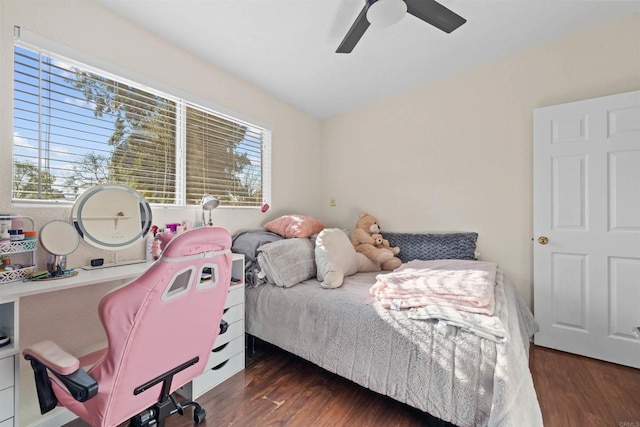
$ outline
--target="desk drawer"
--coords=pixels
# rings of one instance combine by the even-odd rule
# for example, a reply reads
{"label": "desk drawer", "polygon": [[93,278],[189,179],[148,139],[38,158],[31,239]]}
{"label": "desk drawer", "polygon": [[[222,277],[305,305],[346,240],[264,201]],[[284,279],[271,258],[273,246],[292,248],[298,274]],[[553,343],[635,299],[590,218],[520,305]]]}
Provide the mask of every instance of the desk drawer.
{"label": "desk drawer", "polygon": [[226,301],[224,307],[227,308],[235,305],[244,303],[244,286],[240,285],[234,285],[230,286]]}
{"label": "desk drawer", "polygon": [[237,337],[229,342],[218,347],[211,351],[209,359],[206,366],[206,369],[209,369],[218,365],[222,363],[230,358],[235,355],[243,351],[244,343],[244,337]]}
{"label": "desk drawer", "polygon": [[230,324],[227,330],[224,334],[218,335],[214,343],[213,348],[217,348],[244,334],[244,320],[242,319]]}
{"label": "desk drawer", "polygon": [[14,356],[11,356],[0,359],[0,390],[10,387],[14,386],[14,375],[15,367]]}
{"label": "desk drawer", "polygon": [[224,309],[222,319],[226,321],[227,323],[231,324],[243,318],[244,318],[244,304],[238,304]]}
{"label": "desk drawer", "polygon": [[14,387],[10,387],[0,391],[0,422],[10,418],[14,417]]}
{"label": "desk drawer", "polygon": [[193,397],[196,398],[224,381],[225,380],[244,369],[244,351],[234,356],[222,364],[210,368],[201,375],[193,380],[192,384],[193,390]]}

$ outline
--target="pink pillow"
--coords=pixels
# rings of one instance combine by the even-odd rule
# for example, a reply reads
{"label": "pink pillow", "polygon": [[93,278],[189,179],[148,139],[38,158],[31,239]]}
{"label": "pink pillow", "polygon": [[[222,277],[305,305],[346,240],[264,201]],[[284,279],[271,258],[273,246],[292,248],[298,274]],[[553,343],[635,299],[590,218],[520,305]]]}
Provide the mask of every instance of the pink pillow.
{"label": "pink pillow", "polygon": [[323,230],[326,226],[317,219],[309,216],[301,215],[285,215],[268,222],[264,226],[265,229],[280,235],[286,238],[301,238],[308,237]]}

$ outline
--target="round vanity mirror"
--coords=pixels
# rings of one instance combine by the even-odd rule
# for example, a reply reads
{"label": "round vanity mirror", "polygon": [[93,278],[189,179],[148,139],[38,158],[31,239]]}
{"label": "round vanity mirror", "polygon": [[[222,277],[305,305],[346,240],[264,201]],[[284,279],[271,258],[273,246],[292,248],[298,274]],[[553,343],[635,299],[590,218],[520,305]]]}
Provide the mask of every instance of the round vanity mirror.
{"label": "round vanity mirror", "polygon": [[49,253],[60,256],[70,254],[76,250],[79,244],[79,238],[72,225],[65,221],[59,220],[54,220],[44,225],[41,229],[39,239],[42,246]]}
{"label": "round vanity mirror", "polygon": [[151,228],[152,216],[150,207],[146,199],[130,187],[120,184],[101,184],[87,190],[77,198],[72,210],[71,220],[78,234],[82,240],[93,246],[101,249],[112,250],[125,248],[134,244],[146,235]]}
{"label": "round vanity mirror", "polygon": [[62,277],[63,274],[62,257],[70,254],[76,250],[79,244],[79,238],[73,226],[68,222],[60,220],[53,220],[42,227],[40,231],[39,240],[42,247],[48,252],[53,255],[53,260],[49,268],[49,274],[46,278]]}

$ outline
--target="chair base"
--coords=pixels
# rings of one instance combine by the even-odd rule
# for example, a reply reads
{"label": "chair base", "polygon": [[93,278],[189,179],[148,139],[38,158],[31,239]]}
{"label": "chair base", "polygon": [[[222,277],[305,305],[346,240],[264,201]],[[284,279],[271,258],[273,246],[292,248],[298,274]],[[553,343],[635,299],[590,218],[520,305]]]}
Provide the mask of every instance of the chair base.
{"label": "chair base", "polygon": [[177,413],[184,416],[184,409],[189,406],[194,406],[193,416],[194,424],[200,424],[205,420],[206,412],[197,402],[192,401],[180,402],[175,398],[175,394],[171,394],[160,402],[131,418],[129,422],[130,427],[148,427],[153,426],[164,427],[166,418],[171,415]]}

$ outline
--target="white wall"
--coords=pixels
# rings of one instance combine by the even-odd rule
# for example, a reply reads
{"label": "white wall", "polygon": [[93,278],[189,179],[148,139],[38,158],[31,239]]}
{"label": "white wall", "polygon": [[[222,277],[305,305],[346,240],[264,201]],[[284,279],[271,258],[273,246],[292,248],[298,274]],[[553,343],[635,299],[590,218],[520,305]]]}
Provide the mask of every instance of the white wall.
{"label": "white wall", "polygon": [[[126,76],[151,86],[259,124],[272,130],[272,210],[263,215],[259,210],[219,208],[213,212],[215,222],[225,226],[233,232],[242,229],[255,228],[279,214],[293,212],[318,215],[319,165],[311,160],[320,157],[320,122],[229,74],[214,67],[124,20],[94,2],[82,1],[0,1],[0,106],[0,212],[20,213],[34,217],[39,227],[52,219],[67,219],[70,213],[69,207],[28,208],[11,206],[12,118],[13,69],[13,29],[16,25],[107,63],[124,72]],[[22,347],[45,337],[53,338],[73,352],[82,352],[91,349],[104,335],[97,319],[96,309],[98,298],[113,286],[107,284],[98,288],[29,297],[22,300],[20,337]],[[24,361],[21,365],[20,425],[26,425],[39,417],[30,368]],[[195,220],[199,214],[199,209],[154,208],[154,223],[159,224],[185,219]],[[82,246],[78,251],[69,257],[69,266],[86,265],[90,258],[111,255]],[[143,243],[122,255],[126,258],[143,258]],[[39,250],[38,258],[42,266],[46,255]]]}
{"label": "white wall", "polygon": [[[516,285],[521,295],[531,302],[532,292],[532,112],[534,108],[640,89],[640,13],[515,54],[505,58],[327,120],[323,124],[323,160],[322,217],[333,225],[354,226],[359,210],[365,210],[378,217],[383,229],[390,231],[475,231],[479,233],[479,249],[482,259],[496,261]],[[337,207],[328,207],[328,198],[336,197]]]}

